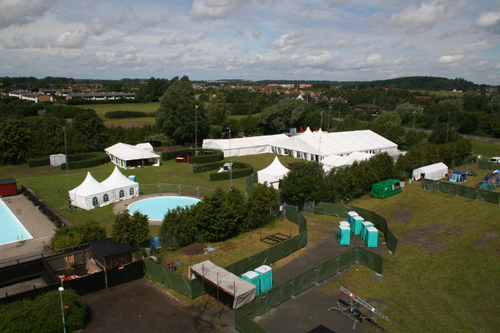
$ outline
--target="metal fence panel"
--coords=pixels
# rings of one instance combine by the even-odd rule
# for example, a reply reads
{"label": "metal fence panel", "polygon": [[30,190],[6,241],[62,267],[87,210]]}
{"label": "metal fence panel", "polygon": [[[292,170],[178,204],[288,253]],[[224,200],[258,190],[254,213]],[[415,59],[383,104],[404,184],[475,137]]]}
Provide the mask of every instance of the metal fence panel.
{"label": "metal fence panel", "polygon": [[356,248],[354,248],[339,256],[339,271],[341,271],[347,268],[355,262],[356,262]]}
{"label": "metal fence panel", "polygon": [[317,271],[317,270],[318,269],[314,268],[296,277],[295,278],[294,291],[294,295],[298,294],[299,293],[308,288],[316,283]]}
{"label": "metal fence panel", "polygon": [[383,268],[383,257],[374,253],[371,252],[365,249],[358,247],[357,250],[357,261],[364,266],[373,270],[378,273],[382,274]]}
{"label": "metal fence panel", "polygon": [[274,288],[267,292],[267,310],[268,310],[274,307],[283,302],[292,296],[293,287],[293,283],[294,284],[293,279],[286,282],[279,286],[274,287]]}
{"label": "metal fence panel", "polygon": [[335,258],[322,264],[318,266],[318,282],[323,280],[337,273],[338,262],[338,258]]}
{"label": "metal fence panel", "polygon": [[244,313],[245,312],[243,312],[239,310],[235,310],[233,311],[234,317],[234,321],[235,329],[241,333],[266,333],[266,331],[251,319],[246,317]]}

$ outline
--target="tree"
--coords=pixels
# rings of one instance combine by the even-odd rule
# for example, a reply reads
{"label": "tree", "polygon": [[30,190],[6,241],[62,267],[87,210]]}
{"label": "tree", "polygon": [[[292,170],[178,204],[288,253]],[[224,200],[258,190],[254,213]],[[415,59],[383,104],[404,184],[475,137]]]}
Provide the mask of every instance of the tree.
{"label": "tree", "polygon": [[24,161],[28,155],[31,133],[30,129],[26,127],[24,122],[19,119],[8,119],[0,123],[0,163],[18,163]]}
{"label": "tree", "polygon": [[264,129],[265,133],[270,134],[282,133],[289,130],[289,128],[300,125],[305,116],[306,110],[304,102],[290,98],[287,98],[282,100],[276,105],[266,108],[261,114],[259,121],[259,125]]}
{"label": "tree", "polygon": [[[194,91],[190,83],[189,78],[184,77],[180,80],[172,81],[166,92],[161,98],[160,103],[160,107],[157,112],[155,121],[158,126],[164,129],[166,135],[174,140],[178,144],[194,141],[195,125],[195,106],[197,102],[194,97]],[[207,119],[203,104],[198,106],[197,115],[198,133],[206,133],[207,127]]]}
{"label": "tree", "polygon": [[206,108],[207,116],[208,121],[210,130],[209,135],[210,138],[219,138],[221,133],[225,128],[227,124],[228,117],[230,114],[230,105],[224,101],[224,99],[220,97],[217,97],[212,99],[210,103],[206,104]]}
{"label": "tree", "polygon": [[93,220],[91,220],[77,225],[69,226],[62,228],[56,230],[50,241],[50,245],[55,249],[59,249],[68,248],[74,246],[104,239],[106,238],[106,229]]}
{"label": "tree", "polygon": [[278,195],[276,190],[272,186],[268,186],[265,184],[255,184],[255,187],[248,197],[246,208],[246,215],[244,221],[239,227],[240,232],[246,232],[264,226],[273,220],[273,216],[269,215],[269,208],[278,206]]}
{"label": "tree", "polygon": [[304,161],[298,165],[286,175],[282,182],[281,191],[282,195],[288,200],[297,201],[301,203],[305,201],[320,201],[324,190],[323,183],[324,183],[325,175],[322,164],[315,162]]}
{"label": "tree", "polygon": [[103,120],[98,116],[94,110],[89,110],[86,112],[77,113],[74,117],[71,126],[74,130],[78,132],[85,138],[84,142],[85,146],[85,151],[89,152],[94,151],[102,151],[105,147],[107,136],[107,129],[103,122]]}
{"label": "tree", "polygon": [[131,217],[127,210],[123,212],[118,214],[115,218],[115,222],[112,226],[112,236],[113,240],[119,243],[128,244],[141,244],[148,241],[150,237],[149,223],[147,215],[144,215],[137,211],[132,215]]}

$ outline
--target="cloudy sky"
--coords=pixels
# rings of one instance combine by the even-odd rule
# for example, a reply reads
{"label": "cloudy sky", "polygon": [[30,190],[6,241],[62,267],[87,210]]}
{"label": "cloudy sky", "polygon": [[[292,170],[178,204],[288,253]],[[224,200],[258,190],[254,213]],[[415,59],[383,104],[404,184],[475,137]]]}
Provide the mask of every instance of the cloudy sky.
{"label": "cloudy sky", "polygon": [[461,77],[476,83],[500,85],[500,0],[322,0],[310,1],[288,0],[166,0],[120,1],[0,0],[0,76],[62,76],[80,79],[162,78],[187,75],[193,80],[238,79],[336,80],[340,81],[385,79],[408,76],[438,76],[450,78]]}

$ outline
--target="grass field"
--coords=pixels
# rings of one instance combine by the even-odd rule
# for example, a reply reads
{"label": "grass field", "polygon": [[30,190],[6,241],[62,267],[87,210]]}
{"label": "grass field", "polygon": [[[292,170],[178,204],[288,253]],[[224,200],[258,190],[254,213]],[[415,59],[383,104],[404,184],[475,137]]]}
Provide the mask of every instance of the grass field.
{"label": "grass field", "polygon": [[146,112],[148,113],[157,111],[159,107],[160,103],[156,102],[157,103],[135,103],[113,104],[103,104],[81,105],[76,107],[94,109],[99,116],[104,120],[104,124],[107,125],[129,122],[141,122],[154,123],[155,119],[154,117],[135,118],[131,118],[109,119],[104,117],[106,112],[115,111],[133,111]]}
{"label": "grass field", "polygon": [[481,155],[481,160],[487,160],[495,156],[500,156],[500,142],[490,141],[488,142],[476,140],[471,140],[472,148],[474,153],[478,155]]}
{"label": "grass field", "polygon": [[[365,299],[375,298],[385,302],[373,304],[383,313],[390,318],[390,322],[378,321],[389,332],[496,332],[500,324],[500,292],[498,280],[500,273],[500,225],[498,221],[499,206],[452,195],[427,191],[419,188],[420,182],[412,182],[404,187],[401,194],[382,200],[366,196],[353,201],[352,205],[374,211],[387,219],[390,228],[399,240],[396,255],[384,254],[384,279],[379,282],[372,280],[373,271],[361,266],[347,272],[339,281],[323,287],[326,293],[337,294],[341,285]],[[158,183],[192,185],[191,191],[195,191],[196,187],[212,189],[218,186],[229,187],[229,181],[209,182],[208,173],[193,174],[190,165],[163,161],[161,166],[122,171],[126,175],[136,175],[143,193],[159,192]],[[26,166],[1,166],[0,178],[16,178],[19,184],[32,188],[52,206],[58,209],[66,204],[67,188],[65,172],[59,169],[37,168],[30,169]],[[220,264],[225,264],[261,250],[257,232],[241,235],[234,240],[239,250],[226,255],[220,252]],[[60,211],[76,224],[93,218],[110,230],[113,220],[112,209],[110,205],[89,212],[82,210],[69,214],[63,210]],[[274,158],[275,154],[264,154],[246,157],[233,157],[234,161],[251,163],[256,171],[268,166]],[[109,164],[88,169],[99,182],[111,175],[114,165]],[[72,170],[70,174],[70,187],[74,188],[82,182],[88,170]],[[287,231],[291,225],[285,221],[278,221],[261,232]],[[496,150],[497,145],[480,144],[474,147],[476,153],[485,155]],[[322,237],[322,231],[311,223],[309,227],[310,243],[314,243]],[[327,223],[338,223],[334,218],[315,214],[314,218]],[[245,178],[233,180],[233,186],[244,191]],[[162,191],[175,190],[177,185],[163,185]],[[292,259],[288,256],[274,267],[279,267]],[[290,157],[279,157],[283,164],[294,159]],[[178,256],[186,266],[190,258]],[[158,234],[158,227],[151,227],[152,234]],[[409,220],[399,219],[400,215],[411,216]],[[292,227],[292,236],[298,231]],[[179,294],[173,293],[177,297],[184,300]],[[475,170],[482,174],[486,170]]]}

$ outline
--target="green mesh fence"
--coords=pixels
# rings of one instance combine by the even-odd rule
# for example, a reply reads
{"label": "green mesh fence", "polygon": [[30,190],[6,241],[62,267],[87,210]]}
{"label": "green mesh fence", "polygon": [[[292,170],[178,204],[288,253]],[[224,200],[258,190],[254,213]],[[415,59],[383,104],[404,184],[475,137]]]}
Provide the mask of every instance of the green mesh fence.
{"label": "green mesh fence", "polygon": [[440,181],[436,181],[427,179],[421,179],[421,187],[425,189],[464,197],[468,198],[487,202],[495,204],[500,204],[500,193],[490,191],[481,189],[477,189],[457,184],[453,184]]}
{"label": "green mesh fence", "polygon": [[500,169],[500,163],[495,163],[486,161],[478,160],[478,168],[480,169],[491,170],[495,170]]}
{"label": "green mesh fence", "polygon": [[236,310],[233,312],[234,316],[234,321],[235,329],[239,331],[241,333],[265,333],[268,331],[266,331],[251,319],[245,316],[244,312],[240,310]]}
{"label": "green mesh fence", "polygon": [[247,176],[246,181],[246,192],[248,195],[253,191],[255,187],[254,183],[257,183],[258,181],[258,174],[255,172]]}
{"label": "green mesh fence", "polygon": [[335,258],[322,264],[318,266],[319,271],[318,272],[318,281],[321,281],[337,273],[338,262],[338,258]]}
{"label": "green mesh fence", "polygon": [[358,262],[364,266],[373,270],[376,272],[381,274],[383,269],[383,257],[378,255],[373,255],[375,254],[365,249],[358,247],[357,250],[357,262]]}
{"label": "green mesh fence", "polygon": [[314,268],[302,274],[297,277],[295,277],[294,282],[293,288],[294,294],[300,293],[301,292],[315,284],[317,280],[317,268]]}
{"label": "green mesh fence", "polygon": [[386,219],[379,215],[373,212],[357,207],[338,204],[328,203],[323,202],[315,205],[315,213],[323,215],[342,217],[347,218],[348,217],[347,213],[350,211],[355,211],[367,221],[372,222],[377,229],[382,232],[387,246],[390,251],[395,255],[396,251],[398,240],[395,236],[389,229]]}

